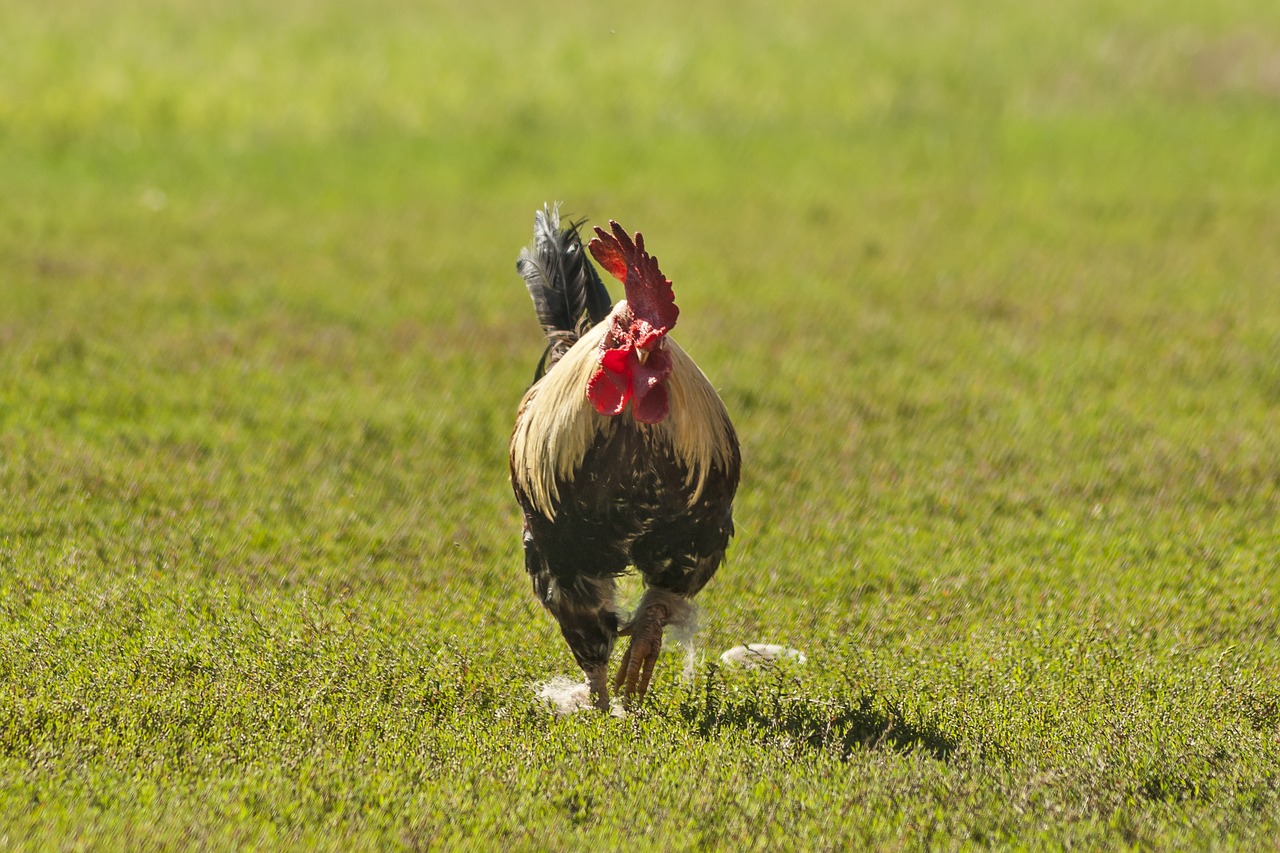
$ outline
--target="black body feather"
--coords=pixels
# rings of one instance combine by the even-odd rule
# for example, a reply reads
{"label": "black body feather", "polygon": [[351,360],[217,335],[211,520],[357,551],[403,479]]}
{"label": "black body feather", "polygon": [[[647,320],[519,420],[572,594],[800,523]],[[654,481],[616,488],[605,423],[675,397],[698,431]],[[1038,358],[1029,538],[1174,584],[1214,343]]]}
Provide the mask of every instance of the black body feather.
{"label": "black body feather", "polygon": [[655,447],[645,427],[619,418],[601,432],[583,457],[580,476],[559,480],[561,501],[554,521],[537,511],[527,495],[515,489],[525,517],[524,561],[538,599],[553,612],[579,665],[587,669],[607,662],[619,627],[613,605],[613,579],[634,565],[648,587],[662,589],[687,599],[698,593],[718,570],[733,533],[732,504],[739,480],[740,458],[735,435],[729,465],[711,470],[699,499],[691,504],[686,469],[668,448]]}

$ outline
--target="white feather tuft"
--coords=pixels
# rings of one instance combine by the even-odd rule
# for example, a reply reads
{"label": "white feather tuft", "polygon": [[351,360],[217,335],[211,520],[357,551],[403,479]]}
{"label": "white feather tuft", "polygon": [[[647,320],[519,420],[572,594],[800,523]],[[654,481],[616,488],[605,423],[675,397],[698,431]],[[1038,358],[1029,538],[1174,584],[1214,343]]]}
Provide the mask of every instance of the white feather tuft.
{"label": "white feather tuft", "polygon": [[[537,698],[547,704],[553,715],[561,717],[568,716],[583,710],[596,710],[591,698],[590,686],[586,683],[577,681],[565,676],[557,676],[534,685]],[[616,700],[611,703],[610,714],[616,717],[625,717],[625,711],[620,703]]]}
{"label": "white feather tuft", "polygon": [[696,640],[696,632],[698,627],[697,610],[694,604],[686,599],[677,599],[680,607],[673,611],[667,626],[670,631],[672,639],[684,649],[684,659],[682,669],[682,679],[687,683],[693,680],[696,668],[698,650]]}

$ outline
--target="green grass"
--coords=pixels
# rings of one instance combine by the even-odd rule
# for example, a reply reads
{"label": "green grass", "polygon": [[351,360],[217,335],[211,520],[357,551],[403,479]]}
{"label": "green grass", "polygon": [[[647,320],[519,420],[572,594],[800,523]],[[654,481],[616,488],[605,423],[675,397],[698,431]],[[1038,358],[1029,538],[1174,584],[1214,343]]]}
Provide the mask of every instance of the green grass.
{"label": "green grass", "polygon": [[[6,849],[289,847],[346,850],[502,844],[519,848],[1273,848],[1280,828],[1280,86],[1280,6],[1260,1],[925,4],[599,4],[233,3],[77,1],[3,6],[0,18],[0,843]],[[742,434],[745,462],[731,559],[701,597],[700,660],[685,682],[679,654],[664,655],[648,704],[629,718],[551,718],[533,696],[536,681],[575,672],[570,654],[524,579],[504,443],[541,347],[513,262],[538,205],[553,198],[573,212],[643,230],[677,287],[681,341],[719,386]],[[807,665],[756,674],[716,666],[719,651],[744,641],[788,642],[809,654]]]}

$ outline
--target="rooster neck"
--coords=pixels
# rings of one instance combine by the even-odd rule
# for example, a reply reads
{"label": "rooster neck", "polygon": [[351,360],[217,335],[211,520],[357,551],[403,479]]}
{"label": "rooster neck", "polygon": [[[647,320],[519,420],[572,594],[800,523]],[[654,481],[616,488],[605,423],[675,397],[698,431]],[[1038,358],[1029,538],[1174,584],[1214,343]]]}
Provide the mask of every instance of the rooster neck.
{"label": "rooster neck", "polygon": [[606,319],[591,330],[524,396],[511,443],[512,478],[539,512],[554,519],[562,483],[573,482],[589,449],[618,430],[634,431],[653,453],[670,453],[684,471],[683,484],[690,506],[699,499],[711,469],[727,470],[737,461],[737,441],[727,411],[704,374],[669,336],[665,341],[674,365],[666,384],[670,399],[669,416],[657,424],[637,423],[628,409],[611,418],[597,413],[584,394],[587,383],[598,367],[597,351],[611,324]]}

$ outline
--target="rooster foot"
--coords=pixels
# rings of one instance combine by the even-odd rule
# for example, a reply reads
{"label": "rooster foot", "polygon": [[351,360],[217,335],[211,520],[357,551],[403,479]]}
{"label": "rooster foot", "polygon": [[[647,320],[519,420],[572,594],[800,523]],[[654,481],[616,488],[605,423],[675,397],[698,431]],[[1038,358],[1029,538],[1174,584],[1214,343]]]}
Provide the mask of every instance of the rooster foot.
{"label": "rooster foot", "polygon": [[662,647],[664,629],[668,616],[667,609],[658,604],[642,608],[624,631],[632,637],[621,661],[613,682],[614,690],[621,690],[629,705],[639,704],[646,694],[656,662]]}

